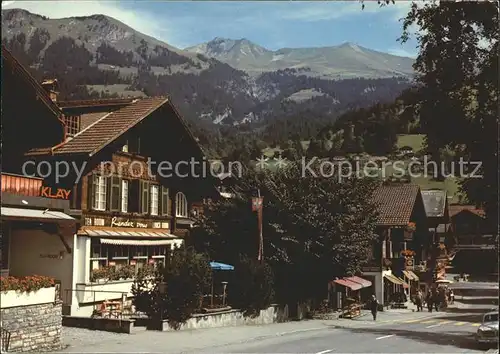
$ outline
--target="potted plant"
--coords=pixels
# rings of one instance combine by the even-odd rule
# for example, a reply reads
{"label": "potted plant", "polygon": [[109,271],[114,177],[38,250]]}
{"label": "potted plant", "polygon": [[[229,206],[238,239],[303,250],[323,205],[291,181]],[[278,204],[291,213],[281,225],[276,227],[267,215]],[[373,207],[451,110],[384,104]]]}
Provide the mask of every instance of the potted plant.
{"label": "potted plant", "polygon": [[407,232],[412,233],[416,231],[416,224],[413,222],[409,222],[407,226],[406,225],[406,230]]}

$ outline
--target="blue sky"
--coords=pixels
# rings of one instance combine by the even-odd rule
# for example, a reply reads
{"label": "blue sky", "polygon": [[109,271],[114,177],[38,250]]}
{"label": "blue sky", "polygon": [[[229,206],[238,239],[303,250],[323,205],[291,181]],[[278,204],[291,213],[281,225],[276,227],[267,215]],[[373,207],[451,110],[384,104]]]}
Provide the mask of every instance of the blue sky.
{"label": "blue sky", "polygon": [[346,42],[352,42],[365,47],[398,55],[415,56],[418,51],[414,40],[402,46],[397,40],[401,33],[402,25],[400,19],[408,12],[411,1],[397,1],[395,5],[380,8],[375,1],[366,1],[366,7],[362,11],[360,2],[354,1],[306,1],[302,2],[294,1],[255,1],[251,2],[235,1],[111,1],[2,1],[2,8],[23,8],[29,11],[53,18],[88,15],[100,13],[111,16],[146,34],[156,37],[176,47],[182,48],[211,40],[215,37],[234,38],[232,39],[246,38],[260,45],[273,50],[285,47],[312,47],[337,45]]}

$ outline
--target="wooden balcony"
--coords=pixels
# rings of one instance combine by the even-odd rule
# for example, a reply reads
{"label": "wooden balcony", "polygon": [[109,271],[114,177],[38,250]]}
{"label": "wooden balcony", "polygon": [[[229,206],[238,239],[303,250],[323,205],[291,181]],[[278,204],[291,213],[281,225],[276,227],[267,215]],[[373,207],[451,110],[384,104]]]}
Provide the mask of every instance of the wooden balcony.
{"label": "wooden balcony", "polygon": [[29,177],[18,175],[2,173],[1,176],[1,193],[8,193],[18,195],[38,197],[40,196],[43,179],[34,177]]}

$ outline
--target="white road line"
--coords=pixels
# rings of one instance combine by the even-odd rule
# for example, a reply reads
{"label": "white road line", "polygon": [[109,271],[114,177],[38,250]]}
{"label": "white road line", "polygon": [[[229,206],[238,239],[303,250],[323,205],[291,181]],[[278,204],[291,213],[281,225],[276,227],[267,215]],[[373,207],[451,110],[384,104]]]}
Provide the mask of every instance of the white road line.
{"label": "white road line", "polygon": [[326,350],[316,353],[317,354],[325,354],[333,351],[331,348],[330,350]]}
{"label": "white road line", "polygon": [[424,328],[432,328],[437,327],[442,325],[440,324],[434,324],[436,325],[431,325]]}
{"label": "white road line", "polygon": [[388,335],[376,338],[376,340],[378,340],[388,338],[395,336],[393,333],[392,335]]}

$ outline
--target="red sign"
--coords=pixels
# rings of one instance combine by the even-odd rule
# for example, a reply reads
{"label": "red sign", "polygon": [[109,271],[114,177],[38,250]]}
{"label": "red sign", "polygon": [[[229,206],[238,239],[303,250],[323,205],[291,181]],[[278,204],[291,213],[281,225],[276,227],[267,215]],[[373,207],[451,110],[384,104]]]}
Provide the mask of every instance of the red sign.
{"label": "red sign", "polygon": [[41,187],[41,197],[43,197],[55,199],[65,199],[65,200],[69,199],[69,196],[71,192],[71,190],[64,189],[58,188],[45,187]]}
{"label": "red sign", "polygon": [[263,197],[254,197],[256,198],[252,198],[252,211],[257,211],[261,209],[263,205]]}

